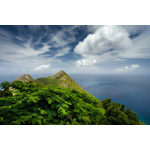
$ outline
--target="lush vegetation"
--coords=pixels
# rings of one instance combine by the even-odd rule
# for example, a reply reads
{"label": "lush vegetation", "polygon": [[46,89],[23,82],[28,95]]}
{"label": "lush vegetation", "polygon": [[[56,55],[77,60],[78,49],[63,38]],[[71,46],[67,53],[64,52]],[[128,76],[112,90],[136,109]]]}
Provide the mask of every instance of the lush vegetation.
{"label": "lush vegetation", "polygon": [[103,122],[103,124],[112,125],[144,125],[144,123],[140,121],[139,120],[139,119],[136,113],[133,113],[130,109],[126,109],[125,111],[125,105],[120,105],[120,103],[116,103],[116,102],[111,103],[111,99],[109,98],[110,99],[106,99],[102,101],[102,106],[106,111],[106,117]]}
{"label": "lush vegetation", "polygon": [[[2,82],[1,87],[5,90],[0,92],[0,124],[3,125],[15,124],[16,125],[76,125],[111,125],[134,124],[138,125],[139,124],[145,124],[140,121],[136,114],[129,109],[125,110],[125,106],[117,103],[111,103],[111,99],[106,99],[102,101],[83,92],[79,91],[75,89],[63,88],[59,86],[53,85],[48,85],[46,86],[40,83],[34,83],[31,81],[24,83],[20,81],[15,81],[11,83],[7,82]],[[9,90],[11,86],[13,89]],[[15,95],[13,94],[15,91]]]}
{"label": "lush vegetation", "polygon": [[51,84],[55,85],[59,84],[57,79],[51,79],[43,78],[39,78],[37,79],[36,79],[32,82],[37,83],[41,83],[45,85],[51,85],[49,84],[53,85]]}
{"label": "lush vegetation", "polygon": [[[38,78],[34,80],[29,74],[25,74],[17,78],[15,81],[18,80],[24,82],[34,81],[32,82],[34,83],[41,83],[45,85],[56,85],[64,88],[75,89],[77,90],[85,93],[89,96],[91,96],[95,98],[94,96],[86,91],[78,84],[64,71],[62,70],[60,71],[53,76],[49,76],[44,78]],[[15,89],[11,89],[12,87],[11,88],[10,86],[10,90],[14,90]]]}
{"label": "lush vegetation", "polygon": [[[37,83],[41,83],[45,85],[55,85],[59,86],[63,88],[75,89],[77,90],[85,93],[89,96],[95,97],[94,96],[86,91],[78,84],[69,76],[64,72],[64,75],[62,76],[58,76],[54,79],[51,78],[53,77],[39,78],[36,79],[32,82]],[[55,76],[54,74],[53,78]]]}

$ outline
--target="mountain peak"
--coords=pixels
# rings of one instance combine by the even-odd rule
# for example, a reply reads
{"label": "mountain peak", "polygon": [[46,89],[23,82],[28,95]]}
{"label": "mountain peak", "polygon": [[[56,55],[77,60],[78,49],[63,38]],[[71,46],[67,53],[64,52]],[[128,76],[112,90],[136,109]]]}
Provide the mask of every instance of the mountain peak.
{"label": "mountain peak", "polygon": [[67,75],[68,76],[64,70],[62,70],[60,71],[53,76],[52,79],[60,78],[65,75]]}
{"label": "mountain peak", "polygon": [[25,74],[20,76],[15,80],[13,81],[19,80],[23,82],[27,82],[31,80],[31,81],[35,80],[28,74]]}

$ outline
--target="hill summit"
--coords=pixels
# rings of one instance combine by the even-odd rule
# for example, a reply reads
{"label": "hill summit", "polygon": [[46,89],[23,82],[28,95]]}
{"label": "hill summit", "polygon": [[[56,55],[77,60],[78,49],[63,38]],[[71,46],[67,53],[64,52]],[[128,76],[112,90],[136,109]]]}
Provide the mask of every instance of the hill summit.
{"label": "hill summit", "polygon": [[56,79],[57,78],[58,79],[64,76],[64,75],[68,76],[65,71],[62,70],[60,71],[53,76],[52,75],[52,79]]}
{"label": "hill summit", "polygon": [[[49,76],[44,78],[38,78],[33,81],[35,83],[41,83],[45,85],[55,85],[60,86],[64,88],[70,88],[72,89],[76,85],[79,87],[79,84],[78,86],[77,83],[64,71],[62,70],[60,71],[53,76]],[[80,87],[81,90],[83,88],[81,87]]]}
{"label": "hill summit", "polygon": [[25,74],[20,76],[15,80],[13,81],[19,80],[23,82],[34,81],[34,80],[29,74]]}

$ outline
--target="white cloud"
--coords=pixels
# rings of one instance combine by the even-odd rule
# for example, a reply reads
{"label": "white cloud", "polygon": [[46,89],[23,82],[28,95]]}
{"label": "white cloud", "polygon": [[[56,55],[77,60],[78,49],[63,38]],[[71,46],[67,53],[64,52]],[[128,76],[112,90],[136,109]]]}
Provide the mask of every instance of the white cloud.
{"label": "white cloud", "polygon": [[79,60],[81,61],[76,61],[75,65],[76,63],[76,66],[83,66],[84,67],[91,66],[97,63],[97,61],[95,60]]}
{"label": "white cloud", "polygon": [[38,67],[37,67],[33,70],[35,71],[43,69],[49,68],[51,66],[48,64],[46,65],[42,65]]}
{"label": "white cloud", "polygon": [[49,42],[51,44],[56,48],[63,48],[65,47],[72,42],[75,42],[76,41],[75,34],[76,34],[75,29],[81,26],[72,26],[68,27],[66,26],[64,27],[59,31],[58,31],[55,33],[50,35],[51,39]]}
{"label": "white cloud", "polygon": [[[89,26],[87,30],[92,31],[92,34],[89,34],[83,41],[78,43],[74,49],[74,54],[78,54],[82,56],[82,59],[90,60],[89,59],[97,60],[97,63],[111,62],[111,63],[120,61],[124,61],[126,59],[131,58],[129,59],[136,58],[150,58],[150,35],[150,27],[144,26]],[[138,36],[131,40],[130,38],[130,34],[136,35],[137,34]]]}
{"label": "white cloud", "polygon": [[[19,36],[12,35],[11,33],[4,30],[0,29],[0,50],[1,48],[0,56],[0,60],[3,61],[9,61],[10,68],[13,68],[13,66],[17,66],[18,70],[23,68],[27,68],[33,70],[32,68],[36,68],[36,66],[40,66],[42,61],[43,65],[44,64],[52,63],[57,65],[57,63],[62,63],[62,60],[56,56],[63,56],[68,53],[70,53],[70,49],[71,49],[70,45],[68,46],[69,43],[76,41],[75,34],[76,36],[75,29],[78,27],[74,26],[66,27],[64,26],[61,30],[57,31],[53,34],[52,35],[51,29],[46,26],[29,26],[32,32],[31,34],[26,33],[24,36],[24,27],[22,26],[17,26],[17,27],[19,31]],[[35,44],[39,44],[41,43],[41,39],[45,37],[46,36],[50,38],[50,40],[45,43],[42,43],[44,46],[35,51],[34,46]],[[38,36],[35,41],[34,36],[32,38],[32,33],[39,33],[39,38]],[[13,41],[15,40],[19,40],[21,44],[17,44]],[[44,28],[42,27],[46,28],[46,31],[42,31],[41,28]],[[54,51],[49,49],[54,48]],[[2,63],[5,64],[6,66],[6,63]]]}
{"label": "white cloud", "polygon": [[59,50],[55,56],[63,56],[68,53],[70,52],[68,51],[72,48],[68,47],[66,47],[64,48],[60,50]]}
{"label": "white cloud", "polygon": [[14,70],[18,69],[16,68],[12,69]]}
{"label": "white cloud", "polygon": [[26,69],[21,69],[24,71]]}
{"label": "white cloud", "polygon": [[118,72],[123,72],[126,71],[124,72],[129,71],[133,71],[141,67],[137,64],[132,64],[131,67],[126,66],[123,68],[117,68],[113,71]]}
{"label": "white cloud", "polygon": [[[35,50],[34,49],[31,45],[33,39],[29,34],[28,36],[29,38],[25,40],[24,41],[22,44],[23,46],[18,45],[14,43],[11,39],[15,39],[14,38],[18,39],[18,37],[10,34],[10,33],[0,29],[0,50],[1,48],[0,55],[0,60],[5,62],[6,61],[10,62],[8,63],[3,63],[6,66],[4,67],[8,67],[7,64],[9,64],[10,68],[9,70],[15,66],[16,66],[21,69],[23,68],[27,68],[33,70],[32,68],[36,68],[36,66],[40,66],[42,61],[43,64],[47,64],[51,62],[56,63],[54,62],[60,63],[61,61],[61,59],[56,59],[56,57],[49,57],[51,54],[40,55],[46,52],[49,52],[49,48],[51,48],[51,45],[48,45],[48,43],[44,43],[42,48]],[[63,53],[66,53],[65,50],[67,50],[66,48],[64,51]],[[20,40],[24,38],[22,37],[20,37]],[[2,68],[2,64],[2,62],[0,67]],[[18,70],[17,68],[16,72]]]}
{"label": "white cloud", "polygon": [[[51,71],[58,71],[53,69],[61,67],[68,68],[68,71],[75,68],[75,72],[78,72],[78,69],[85,70],[89,70],[90,73],[92,69],[94,70],[97,66],[101,68],[100,73],[102,72],[102,68],[106,69],[110,74],[115,69],[110,65],[115,64],[116,66],[119,61],[125,68],[117,68],[119,72],[127,71],[136,70],[137,68],[133,66],[132,67],[124,65],[123,59],[124,60],[135,58],[150,58],[150,26],[142,26],[144,27],[138,26],[83,26],[85,30],[80,29],[76,31],[77,26],[63,26],[59,31],[56,27],[56,31],[52,29],[47,26],[29,26],[31,33],[26,32],[23,26],[17,26],[19,32],[18,36],[13,35],[12,33],[2,29],[0,29],[0,61],[1,59],[0,68],[2,73],[2,69],[7,68],[8,72],[15,67],[19,68],[13,72],[21,70],[32,70],[36,71],[42,69],[46,72],[47,71],[45,67],[41,67],[41,63],[44,64],[52,64]],[[90,34],[85,39],[77,44],[74,50],[75,58],[68,62],[72,58],[71,54],[72,54],[70,50],[78,40],[83,38],[87,33],[87,30]],[[34,45],[40,43],[45,45],[37,50],[34,49]],[[130,34],[137,34],[140,33],[136,38],[131,39],[129,38]],[[63,56],[67,54],[70,54],[62,62],[62,58],[57,56]],[[137,63],[138,60],[133,60],[132,64]],[[38,33],[38,35],[35,39],[34,33]],[[46,41],[42,40],[46,37]],[[66,64],[63,63],[66,59]],[[114,50],[108,50],[112,48]],[[47,30],[42,30],[45,28]],[[97,63],[101,63],[100,65]]]}
{"label": "white cloud", "polygon": [[90,34],[85,38],[83,42],[79,42],[75,49],[74,48],[75,53],[83,55],[84,54],[101,54],[101,53],[109,51],[110,49],[119,50],[123,50],[128,48],[132,46],[132,42],[129,37],[129,34],[122,28],[118,26],[104,26],[100,28],[93,34]]}
{"label": "white cloud", "polygon": [[[77,46],[74,48],[74,52],[75,54],[79,54],[83,57],[82,59],[90,60],[90,59],[98,61],[96,62],[98,63],[102,63],[110,61],[111,62],[116,61],[116,62],[124,60],[121,55],[119,56],[120,53],[122,53],[133,46],[133,42],[131,41],[129,37],[129,33],[120,26],[96,26],[95,32],[93,34],[89,34],[83,41],[84,42],[79,42]],[[81,61],[80,59],[79,61]]]}
{"label": "white cloud", "polygon": [[88,31],[93,33],[100,28],[101,28],[105,25],[88,25],[87,28]]}
{"label": "white cloud", "polygon": [[131,68],[129,69],[134,70],[136,69],[141,67],[140,66],[136,64],[131,65]]}

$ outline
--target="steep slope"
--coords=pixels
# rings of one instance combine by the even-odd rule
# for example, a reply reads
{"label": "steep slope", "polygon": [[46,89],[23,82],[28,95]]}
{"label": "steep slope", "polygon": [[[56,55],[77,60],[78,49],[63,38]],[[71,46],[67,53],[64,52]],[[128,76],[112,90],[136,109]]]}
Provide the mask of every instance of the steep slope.
{"label": "steep slope", "polygon": [[[29,74],[25,74],[18,77],[18,78],[13,81],[17,81],[18,80],[23,82],[34,81],[34,80]],[[14,96],[18,90],[14,89],[16,88],[9,87],[9,91],[10,89],[13,93]]]}
{"label": "steep slope", "polygon": [[20,76],[15,80],[13,81],[19,80],[23,82],[34,81],[34,80],[29,74],[25,74]]}
{"label": "steep slope", "polygon": [[44,78],[38,78],[33,81],[35,83],[41,83],[45,85],[56,85],[64,88],[75,89],[79,91],[83,92],[89,95],[90,96],[94,97],[94,96],[86,91],[78,84],[64,71],[62,69],[61,71],[57,73],[53,76],[51,76]]}
{"label": "steep slope", "polygon": [[[64,71],[62,70],[60,71],[53,76],[52,77],[50,76],[47,78],[52,79],[59,79],[65,75],[69,77],[67,73]],[[70,78],[72,79],[71,76]]]}

